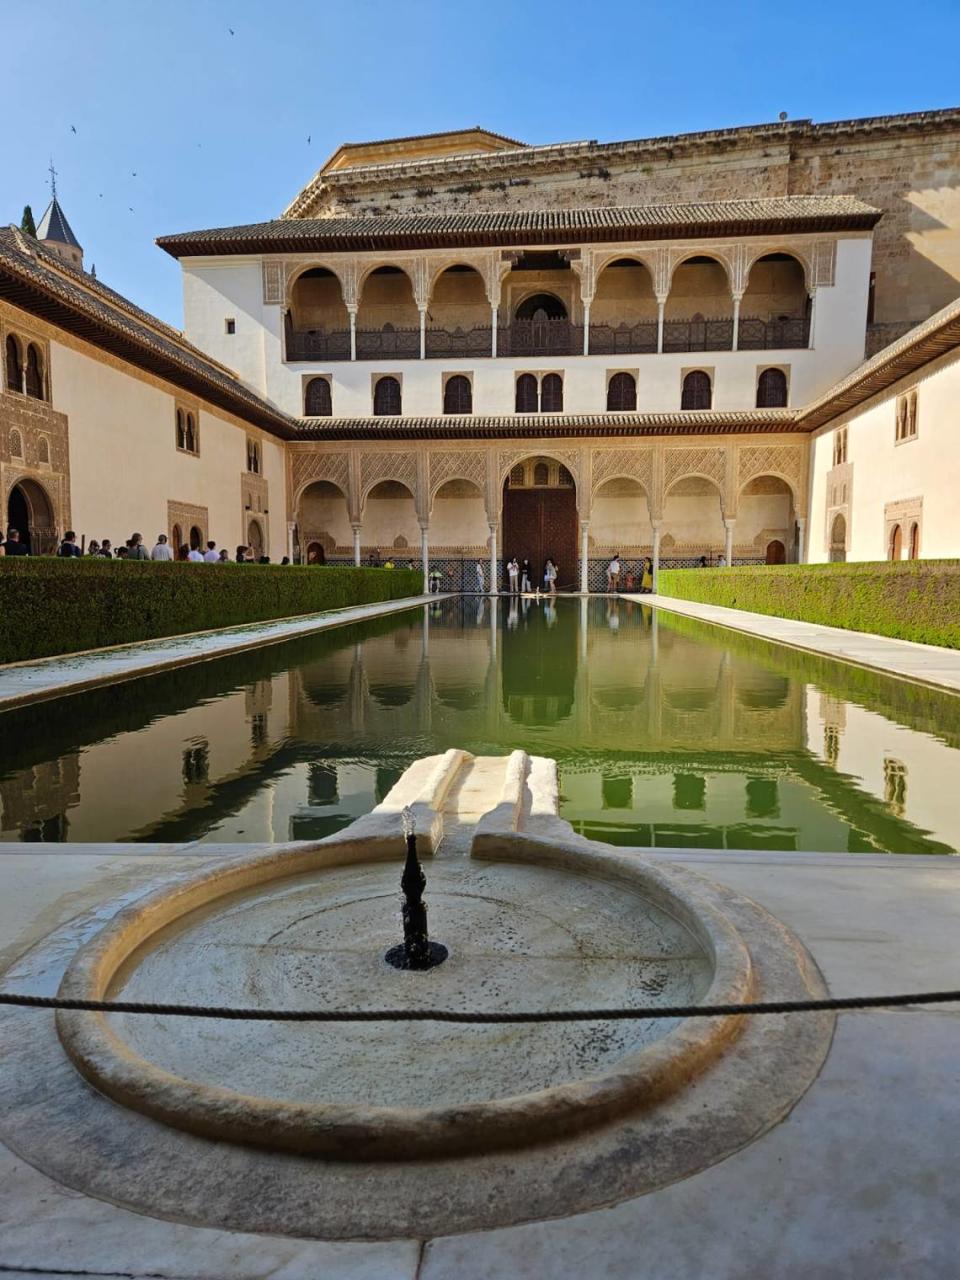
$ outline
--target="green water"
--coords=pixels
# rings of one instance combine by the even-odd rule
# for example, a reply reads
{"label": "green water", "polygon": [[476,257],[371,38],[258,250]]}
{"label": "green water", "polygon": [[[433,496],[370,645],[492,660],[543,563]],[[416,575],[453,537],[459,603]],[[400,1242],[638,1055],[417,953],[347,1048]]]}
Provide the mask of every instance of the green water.
{"label": "green water", "polygon": [[564,815],[581,833],[618,844],[719,849],[952,853],[960,846],[960,824],[952,792],[960,775],[960,698],[807,655],[626,601],[600,598],[588,601],[452,600],[279,645],[0,715],[0,831],[4,840],[87,841],[275,841],[326,836],[373,807],[414,758],[458,746],[479,754],[503,754],[517,747],[558,759]]}

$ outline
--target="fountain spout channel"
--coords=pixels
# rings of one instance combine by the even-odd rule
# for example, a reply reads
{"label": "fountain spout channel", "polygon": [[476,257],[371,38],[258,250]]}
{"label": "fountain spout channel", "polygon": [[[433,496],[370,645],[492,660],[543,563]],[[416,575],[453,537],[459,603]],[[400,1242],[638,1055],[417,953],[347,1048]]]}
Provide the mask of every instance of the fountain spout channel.
{"label": "fountain spout channel", "polygon": [[443,944],[429,940],[427,922],[427,906],[423,900],[426,878],[417,854],[416,837],[413,815],[409,808],[404,808],[401,814],[406,845],[406,855],[401,880],[403,898],[401,907],[404,937],[403,942],[390,948],[383,958],[394,968],[415,971],[425,971],[440,964],[448,957],[448,950]]}

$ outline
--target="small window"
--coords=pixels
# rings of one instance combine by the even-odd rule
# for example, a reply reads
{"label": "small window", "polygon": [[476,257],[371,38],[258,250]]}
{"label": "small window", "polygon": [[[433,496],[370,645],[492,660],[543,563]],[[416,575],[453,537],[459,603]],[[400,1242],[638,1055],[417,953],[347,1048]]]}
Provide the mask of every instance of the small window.
{"label": "small window", "polygon": [[917,408],[918,394],[915,389],[898,397],[896,403],[896,428],[895,437],[897,443],[915,438],[917,434]]}
{"label": "small window", "polygon": [[193,413],[188,413],[186,417],[186,451],[194,454],[198,452],[198,445],[196,427]]}
{"label": "small window", "polygon": [[50,464],[50,450],[49,441],[46,436],[40,436],[38,446],[38,459],[41,464]]}
{"label": "small window", "polygon": [[332,399],[330,383],[327,378],[311,378],[306,385],[304,395],[304,411],[306,416],[314,417],[325,416],[332,416]]}
{"label": "small window", "polygon": [[22,459],[23,455],[22,437],[19,431],[15,429],[10,432],[9,445],[11,457]]}
{"label": "small window", "polygon": [[570,488],[574,487],[574,481],[572,475],[565,466],[560,465],[558,472],[558,486],[565,488]]}
{"label": "small window", "polygon": [[176,434],[177,448],[182,450],[186,449],[185,413],[181,410],[177,408],[176,415]]}
{"label": "small window", "polygon": [[472,414],[472,387],[469,379],[462,375],[456,375],[448,378],[444,391],[443,411],[445,415],[450,414]]}
{"label": "small window", "polygon": [[509,474],[509,483],[510,487],[524,487],[525,483],[525,474],[524,465],[521,463],[515,465],[511,470]]}
{"label": "small window", "polygon": [[548,374],[541,381],[541,413],[559,413],[563,411],[563,384],[561,376],[557,374]]}
{"label": "small window", "polygon": [[776,368],[763,369],[758,379],[756,401],[756,407],[763,408],[786,407],[787,403],[787,378],[783,370]]}
{"label": "small window", "polygon": [[28,396],[40,400],[44,399],[42,359],[38,347],[31,342],[27,350],[26,373],[26,392]]}
{"label": "small window", "polygon": [[236,323],[235,318],[225,318],[225,333],[228,335],[234,335],[236,332]]}
{"label": "small window", "polygon": [[516,385],[515,409],[516,413],[536,413],[538,409],[538,385],[536,377],[531,374],[522,374],[517,378]]}
{"label": "small window", "polygon": [[607,395],[607,411],[635,411],[637,407],[637,387],[636,380],[632,374],[625,372],[620,372],[613,375],[609,381]]}
{"label": "small window", "polygon": [[261,449],[259,443],[252,439],[248,439],[247,444],[247,471],[254,474],[261,474]]}
{"label": "small window", "polygon": [[533,485],[545,487],[549,484],[549,470],[547,462],[538,462],[534,468]]}
{"label": "small window", "polygon": [[833,449],[833,465],[838,466],[847,462],[847,427],[838,428],[834,434]]}
{"label": "small window", "polygon": [[11,334],[6,337],[6,390],[18,393],[22,392],[22,369],[20,357],[20,349],[16,338]]}
{"label": "small window", "polygon": [[195,455],[199,454],[199,438],[196,419],[194,413],[177,407],[176,414],[176,442],[178,450]]}
{"label": "small window", "polygon": [[374,392],[373,412],[375,416],[389,416],[400,415],[402,411],[401,386],[399,380],[391,375],[377,379]]}
{"label": "small window", "polygon": [[685,374],[682,385],[681,410],[709,410],[712,406],[712,384],[709,374],[702,370],[695,370]]}

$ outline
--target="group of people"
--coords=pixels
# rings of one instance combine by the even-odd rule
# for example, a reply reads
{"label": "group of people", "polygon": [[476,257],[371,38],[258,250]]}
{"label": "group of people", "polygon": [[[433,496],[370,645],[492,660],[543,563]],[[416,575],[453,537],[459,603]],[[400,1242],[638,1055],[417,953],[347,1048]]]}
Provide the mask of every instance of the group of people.
{"label": "group of people", "polygon": [[[512,556],[506,563],[507,575],[510,594],[522,593],[527,594],[541,589],[539,583],[535,584],[534,575],[529,560],[518,561],[517,556]],[[549,556],[545,561],[542,579],[542,589],[545,594],[555,595],[559,568]]]}
{"label": "group of people", "polygon": [[[608,594],[619,592],[622,566],[619,552],[616,552],[608,564],[606,572]],[[639,587],[639,594],[653,593],[653,563],[651,557],[645,557],[642,562],[641,581]],[[628,590],[632,590],[634,586],[633,576],[629,574],[626,586]]]}
{"label": "group of people", "polygon": [[[78,543],[76,533],[70,530],[65,533],[56,553],[59,558],[97,558],[160,562],[177,561],[195,563],[248,563],[270,564],[270,558],[265,555],[256,556],[249,546],[239,545],[233,558],[226,548],[218,549],[215,541],[208,540],[204,549],[184,544],[177,549],[170,545],[167,534],[160,533],[152,550],[148,550],[140,533],[134,532],[124,544],[114,547],[109,539],[91,540],[84,552]],[[0,554],[15,556],[29,555],[29,549],[16,528],[10,528],[5,541],[0,544]],[[280,564],[286,565],[290,563],[289,557],[284,556]]]}

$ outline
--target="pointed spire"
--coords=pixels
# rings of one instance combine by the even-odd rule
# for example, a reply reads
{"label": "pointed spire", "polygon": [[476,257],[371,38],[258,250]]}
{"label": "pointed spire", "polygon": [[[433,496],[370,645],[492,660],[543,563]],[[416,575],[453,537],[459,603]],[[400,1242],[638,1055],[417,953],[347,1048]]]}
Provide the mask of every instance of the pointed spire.
{"label": "pointed spire", "polygon": [[36,234],[39,241],[47,248],[72,265],[82,268],[83,251],[59,203],[57,196],[57,174],[51,157],[49,168],[51,200],[38,225]]}

